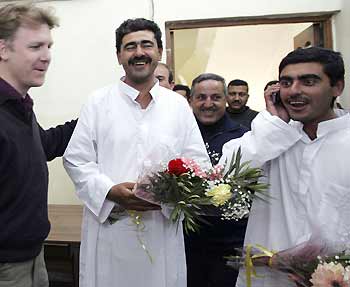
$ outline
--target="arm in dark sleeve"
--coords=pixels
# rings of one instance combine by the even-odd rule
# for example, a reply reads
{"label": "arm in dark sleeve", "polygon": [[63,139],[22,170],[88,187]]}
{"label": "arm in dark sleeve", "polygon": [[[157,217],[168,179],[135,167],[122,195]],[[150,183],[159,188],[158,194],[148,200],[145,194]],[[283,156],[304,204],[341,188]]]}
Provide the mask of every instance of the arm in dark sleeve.
{"label": "arm in dark sleeve", "polygon": [[6,166],[7,168],[10,163],[9,160],[9,153],[6,146],[5,142],[1,136],[1,133],[0,135],[0,183],[2,183],[2,176],[6,170]]}
{"label": "arm in dark sleeve", "polygon": [[[13,186],[17,179],[16,174],[18,174],[18,168],[17,163],[19,157],[14,158],[13,149],[10,147],[13,147],[13,142],[5,135],[0,132],[0,206],[4,207],[6,197],[9,196],[13,199],[13,192],[11,196],[8,192],[13,190]],[[15,146],[14,148],[17,153],[17,149]]]}
{"label": "arm in dark sleeve", "polygon": [[46,130],[42,129],[39,125],[40,134],[42,145],[46,155],[47,161],[50,161],[57,157],[59,157],[63,155],[71,137],[77,122],[77,120],[73,120],[61,125],[59,125],[53,128]]}

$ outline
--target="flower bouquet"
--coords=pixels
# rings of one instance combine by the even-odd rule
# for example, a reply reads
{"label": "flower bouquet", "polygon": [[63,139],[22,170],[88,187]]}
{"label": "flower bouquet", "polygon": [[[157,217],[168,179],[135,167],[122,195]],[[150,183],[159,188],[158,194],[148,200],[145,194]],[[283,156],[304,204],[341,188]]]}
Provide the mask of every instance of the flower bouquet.
{"label": "flower bouquet", "polygon": [[233,256],[227,257],[228,261],[228,265],[234,268],[245,267],[246,279],[246,285],[251,287],[251,277],[259,277],[255,271],[255,266],[265,266],[288,274],[289,279],[293,281],[297,286],[308,287],[350,287],[350,227],[348,218],[350,218],[350,195],[348,192],[344,194],[341,189],[334,189],[323,192],[318,206],[317,207],[318,211],[310,220],[310,234],[305,234],[309,239],[295,246],[282,251],[276,252],[267,249],[257,244],[253,246],[248,244],[243,250],[243,256]]}
{"label": "flower bouquet", "polygon": [[[162,213],[178,226],[183,223],[184,229],[186,233],[199,231],[200,222],[207,222],[202,218],[212,209],[218,209],[223,220],[238,220],[248,215],[253,197],[264,199],[267,184],[258,182],[263,176],[261,168],[250,168],[248,162],[241,163],[241,150],[239,149],[227,167],[221,166],[204,169],[192,159],[182,158],[176,158],[163,165],[155,160],[144,160],[143,172],[139,177],[133,191],[136,196],[144,200],[162,206]],[[142,212],[128,210],[116,205],[108,217],[109,224],[113,224],[125,215],[129,216],[136,229],[136,235],[140,245],[145,251],[152,263],[152,257],[141,236],[145,227],[142,217]],[[152,159],[169,158],[172,153],[161,147],[153,150],[148,158]]]}
{"label": "flower bouquet", "polygon": [[285,271],[289,273],[289,278],[296,283],[297,286],[310,287],[312,286],[317,287],[350,287],[350,255],[345,250],[344,252],[331,256],[319,256],[315,259],[301,264],[296,264],[297,262],[293,264],[286,266]]}
{"label": "flower bouquet", "polygon": [[331,201],[333,202],[328,202],[328,212],[337,206],[338,210],[333,210],[334,217],[326,219],[330,215],[322,212],[317,216],[321,223],[313,227],[313,231],[309,240],[294,247],[277,253],[271,257],[271,266],[269,267],[288,273],[290,279],[296,283],[296,286],[309,287],[350,287],[350,228],[342,223],[348,222],[344,218],[335,225],[328,225],[340,214],[345,215],[350,212],[342,210],[339,205],[335,204],[336,200]]}
{"label": "flower bouquet", "polygon": [[259,245],[253,246],[248,246],[244,249],[243,256],[230,256],[226,257],[228,266],[237,269],[244,266],[246,275],[246,286],[251,287],[251,277],[259,277],[255,271],[255,266],[265,266],[288,274],[288,278],[294,282],[299,287],[350,287],[350,249],[346,246],[341,252],[335,252],[328,248],[327,245],[314,238],[304,243],[300,244],[295,247],[275,253]]}
{"label": "flower bouquet", "polygon": [[336,253],[328,248],[326,244],[321,244],[314,239],[295,247],[275,254],[272,258],[272,263],[269,267],[288,273],[289,280],[295,281],[296,286],[309,287],[333,287],[337,286],[344,287],[350,287],[350,250],[346,248],[341,251]]}
{"label": "flower bouquet", "polygon": [[250,168],[248,162],[241,163],[241,152],[240,148],[233,157],[226,173],[224,167],[216,166],[208,170],[203,170],[196,162],[191,159],[181,158],[174,159],[168,162],[167,168],[160,171],[150,173],[142,177],[135,189],[135,195],[150,202],[157,204],[170,206],[172,210],[170,214],[170,219],[175,223],[179,225],[183,219],[185,232],[194,232],[199,230],[199,222],[204,221],[201,216],[206,214],[208,207],[215,207],[220,209],[222,218],[228,220],[239,220],[249,213],[251,202],[254,197],[264,198],[267,185],[259,182],[262,176],[262,170],[258,168]]}

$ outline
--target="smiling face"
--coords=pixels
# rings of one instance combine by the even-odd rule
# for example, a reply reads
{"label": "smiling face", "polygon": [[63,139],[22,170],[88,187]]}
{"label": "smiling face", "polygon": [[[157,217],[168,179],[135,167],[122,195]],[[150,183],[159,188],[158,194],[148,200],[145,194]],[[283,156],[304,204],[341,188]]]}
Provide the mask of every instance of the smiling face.
{"label": "smiling face", "polygon": [[287,111],[292,119],[301,122],[305,125],[316,125],[320,122],[334,118],[335,115],[331,106],[332,99],[340,95],[343,89],[343,82],[339,81],[333,86],[331,86],[329,77],[324,73],[322,64],[314,62],[309,63],[288,64],[281,72],[280,77],[280,93],[282,102]]}
{"label": "smiling face", "polygon": [[156,40],[153,32],[146,30],[140,30],[142,31],[132,32],[123,36],[120,52],[117,52],[118,61],[123,67],[126,73],[125,82],[131,86],[137,85],[154,80],[154,71],[157,66],[162,54],[162,49],[158,48]]}
{"label": "smiling face", "polygon": [[44,82],[46,73],[51,60],[50,49],[52,42],[51,34],[49,26],[45,24],[39,24],[34,26],[20,26],[14,35],[12,39],[6,40],[0,40],[0,53],[2,72],[2,77],[16,89],[20,94],[25,95],[29,89],[28,88],[41,86]]}
{"label": "smiling face", "polygon": [[205,125],[210,125],[214,124],[222,118],[225,114],[226,102],[224,91],[224,85],[222,82],[214,80],[205,80],[198,83],[194,86],[194,91],[190,101],[191,106],[196,117],[198,121]]}

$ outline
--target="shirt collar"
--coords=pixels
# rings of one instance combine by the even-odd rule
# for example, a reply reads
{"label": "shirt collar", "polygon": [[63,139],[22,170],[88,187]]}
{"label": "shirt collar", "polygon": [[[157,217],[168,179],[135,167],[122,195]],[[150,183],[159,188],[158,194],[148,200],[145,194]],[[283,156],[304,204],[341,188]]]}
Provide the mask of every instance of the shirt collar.
{"label": "shirt collar", "polygon": [[[120,90],[128,96],[131,100],[135,101],[140,92],[134,88],[130,86],[123,81],[124,79],[124,77],[122,77],[119,82],[119,86]],[[160,94],[160,88],[158,79],[156,79],[154,86],[151,88],[150,93],[154,101],[157,102]]]}
{"label": "shirt collar", "polygon": [[[333,119],[321,122],[318,124],[317,133],[317,138],[320,138],[330,133],[331,132],[333,132],[347,128],[350,128],[350,113],[348,113],[341,116],[339,116]],[[304,138],[307,138],[308,142],[310,140],[308,136],[303,131],[303,124],[300,122],[291,120],[291,124],[301,132],[304,134]]]}
{"label": "shirt collar", "polygon": [[2,104],[8,100],[12,100],[14,99],[21,100],[22,98],[21,94],[18,93],[10,84],[0,77],[0,104]]}
{"label": "shirt collar", "polygon": [[317,137],[321,137],[331,132],[333,132],[347,128],[350,128],[350,113],[343,115],[327,121],[320,122],[318,126],[317,133]]}
{"label": "shirt collar", "polygon": [[24,115],[30,119],[33,111],[33,101],[29,95],[27,94],[23,99],[22,95],[7,82],[4,79],[0,78],[0,105],[6,103],[7,101],[11,101],[16,104],[16,105],[20,112],[26,114]]}

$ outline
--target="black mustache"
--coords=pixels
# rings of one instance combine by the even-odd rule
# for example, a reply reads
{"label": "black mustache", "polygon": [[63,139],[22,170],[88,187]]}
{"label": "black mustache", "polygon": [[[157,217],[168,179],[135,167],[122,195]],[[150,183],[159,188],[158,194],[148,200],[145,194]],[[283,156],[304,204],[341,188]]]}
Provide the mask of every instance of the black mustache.
{"label": "black mustache", "polygon": [[201,108],[200,110],[203,112],[209,111],[212,112],[216,112],[217,110],[217,108],[213,107],[209,108]]}
{"label": "black mustache", "polygon": [[153,60],[149,57],[145,56],[140,56],[142,57],[137,57],[131,58],[129,59],[128,64],[131,65],[135,64],[136,62],[143,61],[147,63],[151,63],[152,61]]}
{"label": "black mustache", "polygon": [[308,102],[309,100],[308,98],[302,95],[290,95],[292,96],[288,97],[288,100],[301,101]]}

